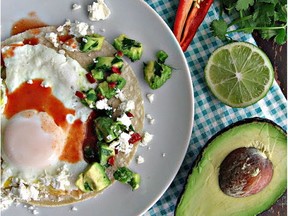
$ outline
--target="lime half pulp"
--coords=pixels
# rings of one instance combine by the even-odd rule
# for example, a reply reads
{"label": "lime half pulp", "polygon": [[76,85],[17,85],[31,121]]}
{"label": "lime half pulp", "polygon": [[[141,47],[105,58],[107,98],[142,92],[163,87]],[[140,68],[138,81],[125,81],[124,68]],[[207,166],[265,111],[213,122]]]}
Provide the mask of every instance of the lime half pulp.
{"label": "lime half pulp", "polygon": [[274,72],[272,64],[266,54],[260,49],[254,45],[244,42],[234,42],[219,48],[212,53],[205,68],[205,79],[208,86],[212,92],[219,100],[228,105],[235,108],[246,107],[255,103],[264,97],[270,89],[274,79]]}

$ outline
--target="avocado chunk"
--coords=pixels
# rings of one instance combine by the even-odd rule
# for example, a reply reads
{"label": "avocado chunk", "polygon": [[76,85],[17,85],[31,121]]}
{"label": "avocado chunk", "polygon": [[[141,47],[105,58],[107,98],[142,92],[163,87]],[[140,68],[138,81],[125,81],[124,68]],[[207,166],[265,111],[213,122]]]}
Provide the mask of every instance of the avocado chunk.
{"label": "avocado chunk", "polygon": [[128,38],[125,34],[122,34],[115,38],[114,41],[113,45],[116,50],[123,52],[123,54],[129,58],[133,62],[138,60],[141,58],[143,51],[143,44],[133,39]]}
{"label": "avocado chunk", "polygon": [[98,149],[99,158],[99,162],[101,165],[106,166],[109,158],[113,156],[115,156],[115,152],[113,148],[110,148],[108,144],[104,143],[98,143],[99,148]]}
{"label": "avocado chunk", "polygon": [[166,52],[162,50],[161,50],[156,53],[157,61],[152,60],[147,62],[148,63],[144,63],[144,69],[143,67],[144,77],[145,81],[147,82],[151,89],[157,89],[164,85],[164,84],[167,80],[171,78],[172,72],[172,68],[169,66],[165,64],[165,60],[166,60],[168,56]]}
{"label": "avocado chunk", "polygon": [[141,179],[140,175],[130,170],[129,168],[125,167],[120,167],[115,171],[113,175],[115,179],[125,184],[129,184],[131,186],[132,190],[134,190],[138,189],[140,185]]}
{"label": "avocado chunk", "polygon": [[106,81],[101,82],[97,87],[97,92],[98,92],[103,96],[108,99],[109,99],[116,95],[117,88],[118,89],[120,90],[125,86],[126,82],[126,81],[121,75],[114,73],[112,74],[106,78]]}
{"label": "avocado chunk", "polygon": [[95,128],[97,136],[97,139],[100,141],[104,141],[107,143],[109,143],[119,137],[123,130],[123,126],[120,122],[114,121],[112,118],[108,117],[102,116],[95,119]]}
{"label": "avocado chunk", "polygon": [[83,52],[97,51],[101,50],[103,43],[105,38],[102,36],[98,34],[90,34],[92,35],[87,35],[82,38],[80,45],[80,50]]}
{"label": "avocado chunk", "polygon": [[89,107],[94,106],[93,104],[94,104],[97,99],[97,95],[95,90],[94,89],[90,89],[85,92],[82,92],[86,95],[82,100],[81,98],[81,102],[85,105]]}
{"label": "avocado chunk", "polygon": [[124,65],[123,59],[115,55],[115,57],[112,57],[100,56],[95,59],[95,64],[94,64],[89,68],[94,78],[99,81],[99,80],[103,80],[107,72],[113,72],[114,69],[114,72],[116,68],[121,74],[121,71]]}
{"label": "avocado chunk", "polygon": [[96,162],[88,166],[86,170],[78,176],[78,178],[75,183],[75,184],[81,191],[85,192],[100,191],[104,189],[111,184],[111,182],[106,173],[104,167],[100,164]]}
{"label": "avocado chunk", "polygon": [[[182,196],[177,205],[175,214],[176,216],[193,215],[197,216],[208,215],[256,215],[272,206],[285,191],[287,186],[287,135],[285,131],[273,122],[267,119],[259,118],[249,118],[235,123],[225,128],[219,132],[210,139],[196,163],[189,176]],[[232,187],[232,194],[237,191],[237,197],[227,193]],[[252,183],[250,188],[247,183]],[[254,192],[248,194],[243,192]],[[262,183],[266,184],[261,188]],[[239,171],[239,175],[234,169]]]}

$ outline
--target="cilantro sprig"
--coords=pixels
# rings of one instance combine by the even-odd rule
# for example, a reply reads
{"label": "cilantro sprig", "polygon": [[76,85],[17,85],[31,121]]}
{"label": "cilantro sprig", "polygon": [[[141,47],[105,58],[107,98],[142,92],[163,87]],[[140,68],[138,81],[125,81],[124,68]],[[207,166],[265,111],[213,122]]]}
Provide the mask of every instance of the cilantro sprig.
{"label": "cilantro sprig", "polygon": [[[215,36],[222,40],[232,40],[228,35],[231,33],[236,32],[252,33],[254,31],[258,31],[263,39],[269,39],[273,38],[276,43],[281,44],[286,43],[287,37],[287,1],[285,0],[220,0],[221,7],[228,15],[232,15],[236,17],[231,23],[227,23],[222,17],[222,16],[217,20],[213,20],[210,26],[214,36]],[[229,30],[231,26],[236,26],[237,29]],[[221,16],[224,11],[221,9]]]}

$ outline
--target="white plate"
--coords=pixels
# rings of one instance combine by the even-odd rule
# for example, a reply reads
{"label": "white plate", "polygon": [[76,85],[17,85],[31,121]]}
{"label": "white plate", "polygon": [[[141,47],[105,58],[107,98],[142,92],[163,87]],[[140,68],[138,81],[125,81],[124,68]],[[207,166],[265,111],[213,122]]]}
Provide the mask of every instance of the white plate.
{"label": "white plate", "polygon": [[[144,47],[144,54],[141,60],[131,64],[139,80],[143,93],[145,111],[155,117],[155,124],[151,125],[145,121],[145,130],[153,134],[154,138],[149,145],[151,149],[144,147],[139,147],[137,154],[144,157],[145,162],[139,165],[132,161],[131,168],[142,175],[142,183],[140,189],[134,192],[126,185],[116,183],[109,188],[101,195],[87,201],[69,206],[53,208],[37,208],[41,215],[54,216],[68,215],[74,205],[79,211],[70,213],[83,216],[93,215],[140,215],[149,209],[162,195],[169,186],[178,171],[186,153],[192,130],[194,109],[193,100],[193,89],[189,69],[182,51],[169,28],[159,16],[144,1],[130,0],[123,0],[119,1],[105,0],[112,13],[108,20],[97,22],[88,21],[87,6],[93,2],[89,0],[73,1],[45,0],[27,0],[23,1],[15,0],[4,0],[1,5],[2,21],[2,40],[9,37],[12,25],[21,18],[27,17],[30,12],[35,12],[42,21],[50,25],[62,25],[66,19],[82,21],[94,25],[96,31],[106,30],[102,33],[110,42],[121,33],[125,33],[130,37],[142,42]],[[142,69],[144,62],[155,58],[155,52],[161,49],[165,50],[169,55],[167,63],[175,68],[171,78],[162,88],[152,91],[144,81]],[[14,215],[31,216],[31,211],[21,205],[16,207],[12,207],[2,213],[3,216]],[[146,93],[154,93],[155,99],[153,103],[149,103],[146,97]],[[81,3],[82,9],[71,11],[72,3]],[[165,152],[165,157],[161,156]]]}

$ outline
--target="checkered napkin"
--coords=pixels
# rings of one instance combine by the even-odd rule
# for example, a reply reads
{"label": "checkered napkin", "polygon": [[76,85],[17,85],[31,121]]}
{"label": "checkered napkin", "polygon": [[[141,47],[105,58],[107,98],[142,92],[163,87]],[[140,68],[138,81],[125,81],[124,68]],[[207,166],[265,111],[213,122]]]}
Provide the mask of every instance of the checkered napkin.
{"label": "checkered napkin", "polygon": [[[209,26],[211,22],[219,17],[219,1],[214,2],[186,52],[185,56],[189,66],[193,83],[194,93],[195,108],[194,125],[190,142],[184,161],[176,177],[168,189],[153,207],[152,207],[143,215],[173,215],[177,201],[184,187],[188,175],[192,167],[193,162],[209,138],[217,132],[230,124],[242,119],[252,117],[264,117],[272,120],[282,127],[287,131],[287,102],[275,80],[272,86],[266,97],[255,104],[246,108],[236,109],[225,105],[215,98],[208,89],[204,79],[204,68],[211,53],[217,48],[224,44],[212,35]],[[178,0],[145,0],[163,19],[172,30],[178,4]],[[238,34],[231,35],[235,40],[248,42],[256,44],[252,35]],[[229,20],[229,16],[225,18]]]}

